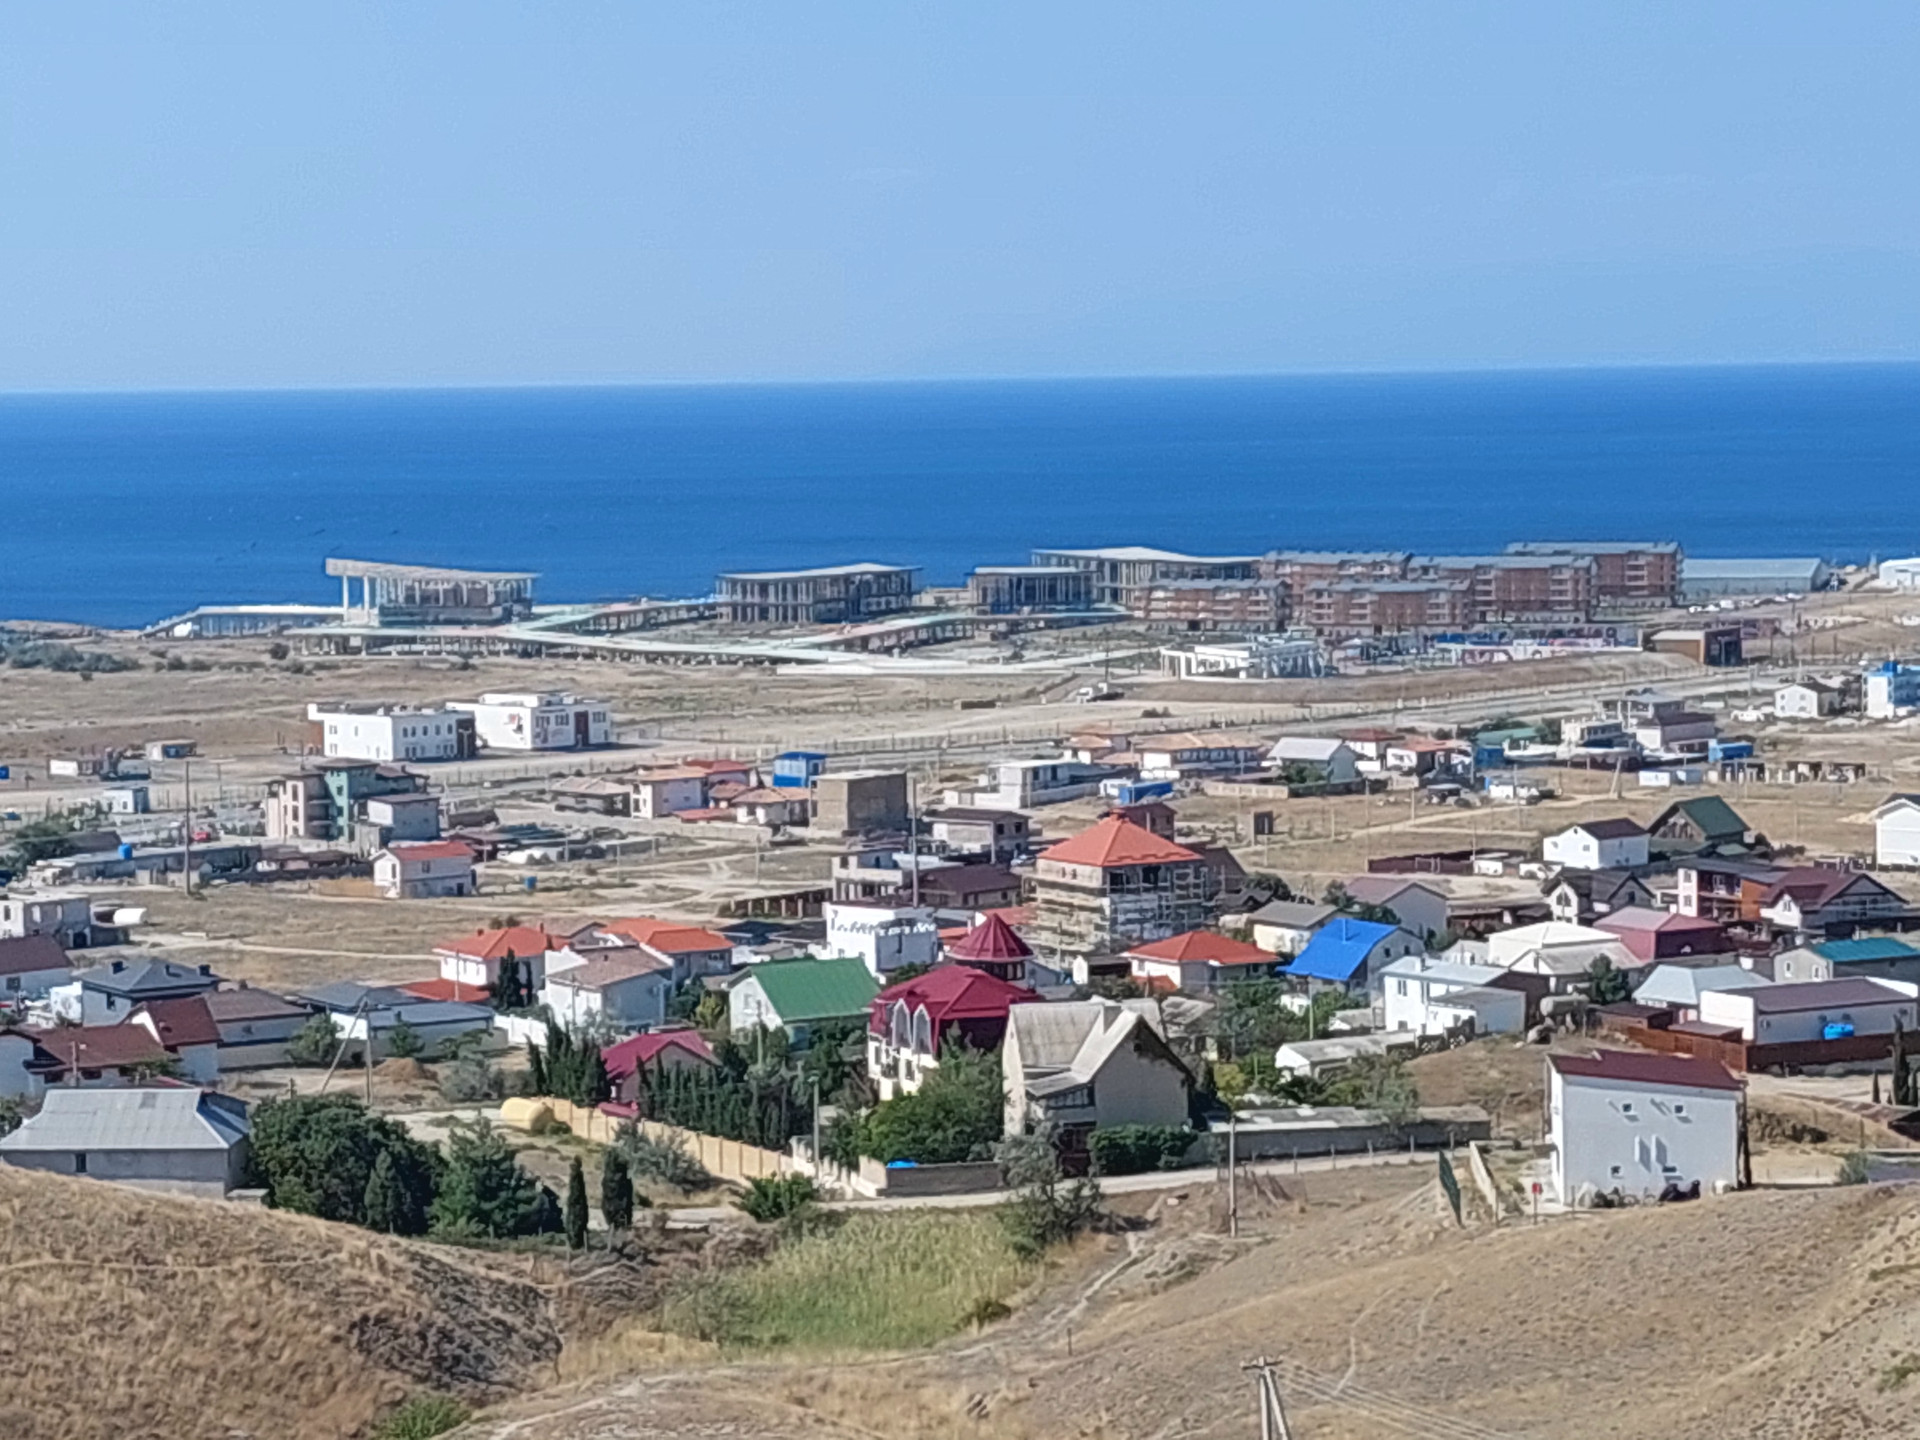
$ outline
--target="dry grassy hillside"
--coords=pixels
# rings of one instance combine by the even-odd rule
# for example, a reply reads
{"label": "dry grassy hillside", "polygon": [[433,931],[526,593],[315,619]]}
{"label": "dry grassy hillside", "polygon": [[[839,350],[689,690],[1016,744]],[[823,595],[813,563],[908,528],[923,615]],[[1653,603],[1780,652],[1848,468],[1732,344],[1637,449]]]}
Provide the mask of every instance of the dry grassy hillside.
{"label": "dry grassy hillside", "polygon": [[561,1344],[543,1291],[457,1251],[403,1244],[352,1229],[273,1212],[173,1198],[0,1168],[0,1435],[12,1440],[335,1440],[360,1434],[371,1419],[412,1392],[435,1390],[482,1402],[552,1379]]}
{"label": "dry grassy hillside", "polygon": [[1079,1436],[1109,1440],[1223,1440],[1258,1433],[1243,1362],[1264,1353],[1280,1361],[1296,1440],[1552,1438],[1556,1440],[1670,1440],[1673,1436],[1813,1440],[1920,1435],[1920,1191],[1875,1187],[1756,1193],[1679,1206],[1462,1234],[1437,1212],[1432,1193],[1270,1206],[1241,1251],[1205,1236],[1208,1196],[1193,1195],[1187,1215],[1122,1247],[1017,1318],[930,1356],[814,1364],[772,1362],[677,1371],[517,1402],[461,1433],[492,1440],[650,1440],[715,1433],[1000,1440]]}

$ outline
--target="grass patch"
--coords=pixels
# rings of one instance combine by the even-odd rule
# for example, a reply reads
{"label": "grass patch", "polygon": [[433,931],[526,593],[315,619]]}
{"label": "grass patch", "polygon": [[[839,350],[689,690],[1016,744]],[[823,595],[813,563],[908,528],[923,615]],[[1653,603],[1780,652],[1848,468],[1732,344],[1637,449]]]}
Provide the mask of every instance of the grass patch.
{"label": "grass patch", "polygon": [[764,1260],[717,1277],[704,1277],[668,1302],[663,1318],[668,1330],[735,1350],[790,1348],[814,1350],[904,1349],[927,1345],[1005,1311],[1005,1301],[1033,1275],[1032,1266],[1018,1259],[996,1214],[928,1211],[849,1216],[843,1223],[789,1240]]}
{"label": "grass patch", "polygon": [[1900,1358],[1893,1364],[1883,1370],[1878,1381],[1877,1387],[1882,1393],[1902,1388],[1911,1377],[1920,1371],[1920,1356],[1909,1354]]}

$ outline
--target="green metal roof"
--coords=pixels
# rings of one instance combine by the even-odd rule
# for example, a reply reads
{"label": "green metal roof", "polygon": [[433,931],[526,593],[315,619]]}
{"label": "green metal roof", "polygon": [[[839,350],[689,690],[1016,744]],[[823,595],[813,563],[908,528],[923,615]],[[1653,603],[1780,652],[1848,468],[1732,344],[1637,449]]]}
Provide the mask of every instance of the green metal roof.
{"label": "green metal roof", "polygon": [[1819,943],[1812,947],[1815,953],[1835,964],[1920,958],[1920,951],[1900,940],[1890,937],[1867,937]]}
{"label": "green metal roof", "polygon": [[748,975],[758,982],[769,1004],[784,1024],[863,1016],[881,988],[862,960],[853,958],[832,959],[802,959],[762,962],[752,967]]}
{"label": "green metal roof", "polygon": [[1744,836],[1747,827],[1744,821],[1726,800],[1718,796],[1698,796],[1675,802],[1669,809],[1684,813],[1708,840],[1737,839]]}

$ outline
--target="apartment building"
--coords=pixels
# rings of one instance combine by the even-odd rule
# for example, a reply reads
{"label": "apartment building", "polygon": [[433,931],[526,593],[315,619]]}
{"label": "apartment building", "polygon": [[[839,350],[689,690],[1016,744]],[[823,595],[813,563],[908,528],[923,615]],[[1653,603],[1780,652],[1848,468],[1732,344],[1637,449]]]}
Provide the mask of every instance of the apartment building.
{"label": "apartment building", "polygon": [[1260,557],[1198,557],[1141,545],[1085,549],[1039,549],[1032,552],[1032,564],[1082,571],[1091,576],[1093,602],[1117,605],[1136,615],[1146,615],[1152,590],[1183,582],[1254,582],[1262,579]]}
{"label": "apartment building", "polygon": [[718,576],[718,607],[721,620],[734,624],[848,624],[873,620],[909,609],[914,598],[916,569],[862,561],[851,564],[787,571],[726,573]]}
{"label": "apartment building", "polygon": [[1309,583],[1296,603],[1293,617],[1323,639],[1340,640],[1406,632],[1458,630],[1472,623],[1471,588],[1465,581],[1435,582],[1389,580],[1346,580]]}
{"label": "apartment building", "polygon": [[1594,593],[1598,605],[1609,608],[1658,608],[1674,606],[1681,601],[1684,554],[1678,542],[1522,542],[1508,545],[1508,554],[1540,557],[1562,555],[1591,559],[1594,563]]}
{"label": "apartment building", "polygon": [[1567,623],[1589,620],[1596,604],[1596,565],[1593,559],[1561,554],[1537,555],[1511,554],[1503,555],[1430,555],[1413,557],[1408,566],[1408,579],[1433,583],[1466,583],[1472,619],[1475,624],[1523,622]]}

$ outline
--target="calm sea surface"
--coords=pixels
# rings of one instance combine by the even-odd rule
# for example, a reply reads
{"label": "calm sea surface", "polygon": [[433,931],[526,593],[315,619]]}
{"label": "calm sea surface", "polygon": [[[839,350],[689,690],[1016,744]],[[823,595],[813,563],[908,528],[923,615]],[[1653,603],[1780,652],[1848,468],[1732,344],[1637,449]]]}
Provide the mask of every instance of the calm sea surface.
{"label": "calm sea surface", "polygon": [[973,563],[1022,561],[1030,547],[1144,543],[1219,555],[1298,546],[1483,551],[1516,539],[1677,538],[1697,555],[1812,554],[1849,560],[1920,552],[1920,366],[1834,366],[1413,376],[552,390],[0,397],[0,616],[135,625],[210,601],[325,601],[338,597],[320,565],[326,555],[539,571],[541,600],[706,594],[720,568],[785,568],[866,559],[922,565],[931,582],[957,582]]}

